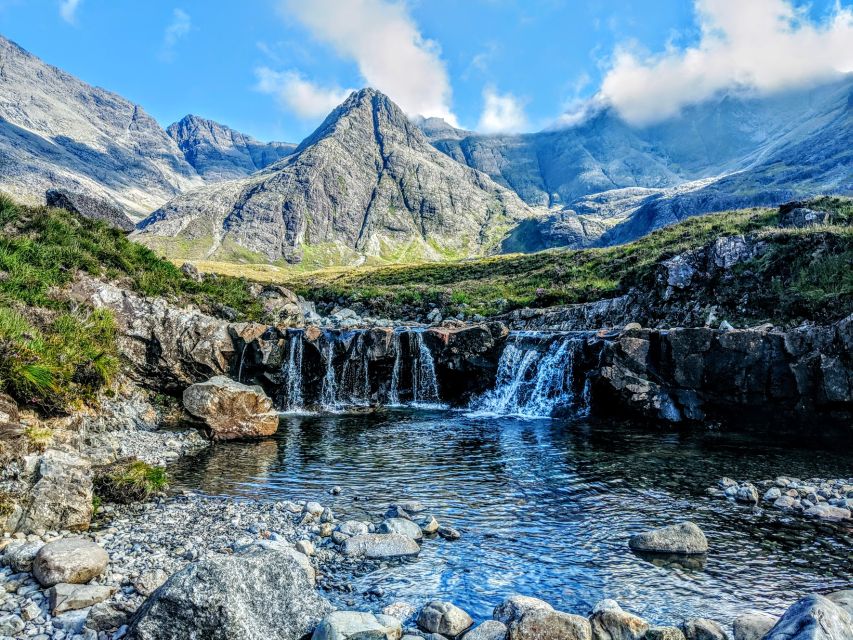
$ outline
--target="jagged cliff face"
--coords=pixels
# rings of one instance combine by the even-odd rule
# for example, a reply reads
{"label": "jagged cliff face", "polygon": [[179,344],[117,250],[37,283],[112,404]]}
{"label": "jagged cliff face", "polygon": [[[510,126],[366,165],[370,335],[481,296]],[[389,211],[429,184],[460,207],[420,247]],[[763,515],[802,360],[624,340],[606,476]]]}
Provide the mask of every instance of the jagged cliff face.
{"label": "jagged cliff face", "polygon": [[377,91],[367,89],[354,93],[327,117],[323,124],[288,157],[248,178],[212,185],[175,198],[141,223],[138,239],[172,256],[229,259],[238,256],[273,261],[283,259],[294,263],[303,259],[319,264],[362,263],[365,259],[389,260],[437,259],[484,254],[495,249],[508,230],[518,221],[534,213],[517,195],[493,182],[487,175],[458,163],[433,148],[424,135],[390,99]]}
{"label": "jagged cliff face", "polygon": [[136,105],[115,94],[89,85],[31,55],[0,35],[0,189],[27,203],[44,203],[45,190],[60,187],[106,198],[141,216],[177,194],[202,184],[202,180],[184,158],[177,146],[156,121]]}
{"label": "jagged cliff face", "polygon": [[290,154],[296,148],[296,144],[281,142],[263,143],[250,136],[237,131],[214,121],[193,115],[189,115],[167,127],[167,134],[174,140],[186,159],[199,175],[209,182],[244,177],[268,166]]}

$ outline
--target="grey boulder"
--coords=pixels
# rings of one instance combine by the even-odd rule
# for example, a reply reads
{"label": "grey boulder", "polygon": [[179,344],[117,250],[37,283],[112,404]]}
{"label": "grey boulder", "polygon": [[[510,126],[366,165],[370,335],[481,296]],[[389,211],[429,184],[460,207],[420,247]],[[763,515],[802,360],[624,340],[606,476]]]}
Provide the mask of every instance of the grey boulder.
{"label": "grey boulder", "polygon": [[550,611],[539,609],[527,611],[519,620],[509,624],[508,635],[508,640],[591,640],[592,634],[590,623],[586,618],[557,611]]}
{"label": "grey boulder", "polygon": [[450,637],[457,637],[473,625],[473,620],[470,615],[460,608],[449,602],[437,601],[429,601],[421,610],[418,615],[417,624],[420,629],[429,633],[435,633]]}
{"label": "grey boulder", "polygon": [[268,436],[274,434],[278,428],[279,420],[277,413],[273,411],[273,403],[260,387],[245,385],[224,376],[215,376],[205,382],[190,385],[183,393],[183,405],[191,414],[204,421],[215,440],[225,440],[243,438]]}
{"label": "grey boulder", "polygon": [[138,640],[163,640],[177,638],[263,640],[274,638],[282,640],[297,640],[308,634],[331,609],[329,603],[315,592],[302,568],[293,557],[273,549],[255,547],[244,553],[233,556],[211,556],[189,565],[169,578],[140,608],[129,630],[129,636]]}
{"label": "grey boulder", "polygon": [[106,568],[109,561],[109,556],[103,548],[87,539],[79,537],[72,537],[59,540],[46,544],[40,549],[33,562],[33,575],[43,587],[50,587],[60,583],[83,584],[102,574]]}
{"label": "grey boulder", "polygon": [[791,606],[767,634],[763,640],[853,640],[853,619],[847,611],[827,598],[816,594],[812,594],[802,598]]}
{"label": "grey boulder", "polygon": [[415,540],[421,540],[423,537],[423,532],[420,526],[413,521],[402,518],[388,518],[379,525],[377,531],[382,534],[395,533],[405,535]]}
{"label": "grey boulder", "polygon": [[350,557],[363,557],[369,559],[382,559],[417,555],[420,551],[420,547],[411,537],[397,533],[387,534],[366,534],[354,536],[344,541],[342,548],[344,555]]}
{"label": "grey boulder", "polygon": [[708,542],[702,530],[695,524],[691,522],[685,522],[679,524],[671,525],[635,535],[630,538],[629,545],[632,550],[644,552],[690,554],[702,554],[708,551]]}
{"label": "grey boulder", "polygon": [[683,626],[683,631],[687,640],[729,640],[728,635],[721,625],[715,621],[702,618],[695,618],[685,622]]}
{"label": "grey boulder", "polygon": [[621,609],[614,601],[611,606],[597,608],[590,620],[593,640],[641,640],[649,627],[649,623],[642,619]]}
{"label": "grey boulder", "polygon": [[508,632],[507,626],[503,623],[496,620],[489,620],[479,625],[468,632],[463,636],[463,640],[505,640]]}
{"label": "grey boulder", "polygon": [[98,585],[87,585],[60,583],[53,586],[49,592],[51,614],[56,615],[68,611],[83,609],[92,606],[109,598],[116,591],[113,587]]}
{"label": "grey boulder", "polygon": [[312,640],[398,640],[402,634],[402,626],[399,621],[389,616],[381,615],[377,616],[371,613],[346,611],[336,611],[327,615],[316,628],[311,636]]}
{"label": "grey boulder", "polygon": [[762,640],[765,636],[776,623],[778,618],[769,614],[758,612],[751,612],[738,616],[733,623],[733,640]]}
{"label": "grey boulder", "polygon": [[546,602],[536,598],[520,595],[511,595],[503,600],[493,611],[493,618],[507,625],[519,620],[526,612],[535,610],[553,611],[553,607]]}

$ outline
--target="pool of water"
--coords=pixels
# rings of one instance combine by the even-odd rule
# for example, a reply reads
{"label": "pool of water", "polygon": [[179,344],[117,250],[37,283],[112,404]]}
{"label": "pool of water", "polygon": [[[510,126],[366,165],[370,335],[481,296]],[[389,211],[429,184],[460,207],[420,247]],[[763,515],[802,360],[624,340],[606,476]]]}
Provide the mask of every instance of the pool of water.
{"label": "pool of water", "polygon": [[[537,420],[469,415],[449,410],[397,410],[365,413],[284,417],[277,436],[262,441],[218,444],[175,467],[173,487],[220,495],[276,500],[316,500],[332,508],[338,518],[370,519],[378,523],[388,504],[404,499],[420,499],[440,521],[463,532],[460,541],[427,540],[416,561],[387,564],[351,579],[357,594],[377,586],[384,591],[380,604],[401,600],[417,604],[429,598],[449,599],[483,620],[506,594],[519,593],[543,598],[562,610],[584,614],[601,598],[614,598],[626,608],[660,625],[699,615],[727,622],[750,608],[778,614],[803,594],[853,586],[853,527],[817,523],[771,511],[758,511],[704,495],[723,476],[752,481],[784,475],[836,478],[853,476],[853,459],[848,451],[813,450],[780,442],[771,437],[736,437],[717,432],[683,433],[584,420]],[[632,533],[686,519],[696,522],[707,534],[711,549],[705,561],[678,564],[634,555],[626,545]],[[327,493],[337,484],[344,489],[338,497]]]}

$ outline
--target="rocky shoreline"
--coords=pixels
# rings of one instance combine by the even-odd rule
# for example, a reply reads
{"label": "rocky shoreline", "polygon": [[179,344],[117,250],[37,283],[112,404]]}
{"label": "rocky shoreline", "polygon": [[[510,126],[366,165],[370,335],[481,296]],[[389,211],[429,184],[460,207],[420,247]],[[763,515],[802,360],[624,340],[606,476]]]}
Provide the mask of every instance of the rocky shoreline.
{"label": "rocky shoreline", "polygon": [[[230,630],[228,637],[255,638],[270,637],[299,638],[308,633],[315,640],[346,638],[508,640],[608,640],[780,640],[821,638],[847,640],[853,633],[853,592],[803,596],[781,619],[746,609],[730,629],[712,620],[696,619],[648,622],[624,610],[610,599],[579,615],[563,612],[536,598],[511,595],[496,607],[492,620],[476,621],[449,601],[397,602],[382,606],[380,585],[364,593],[353,593],[345,576],[418,553],[421,544],[451,544],[457,532],[442,525],[417,502],[401,502],[373,521],[338,520],[329,508],[318,503],[269,502],[209,497],[188,493],[147,503],[112,506],[85,535],[66,531],[8,535],[0,543],[0,585],[6,593],[0,604],[0,637],[34,638],[38,640],[115,640],[127,636],[134,638],[212,637],[214,623]],[[689,553],[707,553],[707,543],[698,529],[688,523],[632,537],[631,548]],[[288,577],[271,605],[251,604],[252,616],[263,616],[267,606],[279,606],[290,618],[246,619],[243,600],[246,592],[280,583],[283,570]],[[837,635],[814,635],[805,631],[816,617]],[[207,577],[201,590],[189,586],[183,577],[203,571]],[[306,617],[293,609],[308,603],[314,607]],[[236,585],[222,578],[240,571]],[[74,550],[63,557],[61,544]]]}
{"label": "rocky shoreline", "polygon": [[793,514],[827,521],[850,522],[853,505],[853,478],[827,479],[813,478],[805,480],[781,476],[775,479],[753,482],[747,481],[739,482],[730,478],[721,478],[718,487],[709,487],[707,493],[714,497],[725,498],[731,501],[756,508],[772,508],[787,514]]}

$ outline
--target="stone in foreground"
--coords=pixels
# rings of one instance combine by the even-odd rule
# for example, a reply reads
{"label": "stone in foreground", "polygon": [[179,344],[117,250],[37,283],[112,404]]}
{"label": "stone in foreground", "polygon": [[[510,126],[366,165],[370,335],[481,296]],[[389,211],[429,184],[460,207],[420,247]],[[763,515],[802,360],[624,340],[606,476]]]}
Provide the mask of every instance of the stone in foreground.
{"label": "stone in foreground", "polygon": [[383,615],[377,616],[371,613],[344,611],[334,611],[324,618],[316,628],[311,636],[312,640],[359,640],[363,639],[378,640],[396,640],[402,636],[402,626],[400,622],[389,616]]}
{"label": "stone in foreground", "polygon": [[523,615],[521,619],[509,625],[508,640],[591,640],[592,634],[590,624],[586,618],[557,611],[549,611],[538,609],[529,611]]}
{"label": "stone in foreground", "polygon": [[489,620],[479,625],[464,635],[463,640],[505,640],[507,636],[508,630],[505,624],[496,620]]}
{"label": "stone in foreground", "polygon": [[354,536],[344,541],[342,548],[344,555],[351,557],[363,557],[369,559],[379,559],[410,556],[416,555],[420,552],[420,548],[416,542],[408,536],[396,533],[388,534],[367,534]]}
{"label": "stone in foreground", "polygon": [[449,602],[431,601],[422,608],[417,619],[417,624],[419,628],[429,633],[437,633],[449,637],[456,637],[473,625],[473,618],[463,610]]}
{"label": "stone in foreground", "polygon": [[645,620],[623,610],[615,602],[610,606],[601,608],[594,613],[590,619],[593,640],[641,640],[650,626]]}
{"label": "stone in foreground", "polygon": [[766,635],[763,640],[853,640],[853,617],[844,609],[823,596],[813,594],[800,599],[790,607],[771,630]]}
{"label": "stone in foreground", "polygon": [[49,591],[50,605],[52,616],[68,611],[77,610],[92,606],[109,598],[114,593],[114,588],[100,585],[92,585],[59,583],[53,586]]}
{"label": "stone in foreground", "polygon": [[687,640],[729,640],[728,635],[721,625],[715,621],[703,618],[695,618],[685,622],[683,626],[683,631]]}
{"label": "stone in foreground", "polygon": [[244,554],[232,556],[212,556],[191,564],[169,578],[141,607],[129,631],[129,636],[137,640],[165,640],[175,638],[239,638],[243,640],[266,640],[273,637],[282,640],[298,640],[312,631],[322,617],[331,610],[329,603],[315,592],[301,566],[290,556],[277,550],[254,547]]}
{"label": "stone in foreground", "polygon": [[733,622],[733,636],[734,640],[762,640],[765,636],[776,623],[778,618],[769,614],[758,612],[753,612],[739,615]]}
{"label": "stone in foreground", "polygon": [[183,392],[183,405],[192,415],[203,420],[209,429],[214,440],[225,440],[269,436],[276,432],[279,421],[278,416],[273,410],[272,402],[260,387],[241,384],[225,376],[216,376],[204,382],[191,385]]}
{"label": "stone in foreground", "polygon": [[532,597],[520,595],[511,595],[495,608],[493,612],[493,618],[507,625],[519,620],[526,612],[536,610],[553,611],[553,607],[545,601]]}
{"label": "stone in foreground", "polygon": [[664,527],[632,536],[629,541],[630,548],[636,551],[658,553],[672,553],[689,555],[706,553],[708,549],[707,539],[701,529],[691,521],[678,524]]}
{"label": "stone in foreground", "polygon": [[109,561],[109,557],[106,551],[98,545],[84,538],[76,537],[71,537],[45,544],[39,551],[33,562],[33,575],[43,587],[51,587],[60,583],[83,584],[100,575],[106,568]]}

